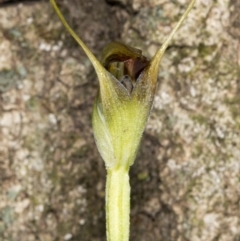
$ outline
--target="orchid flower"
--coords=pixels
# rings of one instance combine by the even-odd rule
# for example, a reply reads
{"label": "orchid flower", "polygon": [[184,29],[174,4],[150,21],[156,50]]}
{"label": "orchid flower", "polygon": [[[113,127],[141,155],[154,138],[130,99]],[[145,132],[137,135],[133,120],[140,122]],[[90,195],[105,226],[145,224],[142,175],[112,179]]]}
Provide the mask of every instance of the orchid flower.
{"label": "orchid flower", "polygon": [[160,62],[163,55],[172,38],[183,22],[192,8],[196,0],[192,0],[184,13],[175,27],[151,60],[142,55],[142,51],[117,41],[109,43],[103,50],[100,62],[71,28],[66,21],[61,13],[54,0],[50,0],[56,12],[66,29],[79,44],[86,54],[93,65],[99,81],[100,88],[94,104],[92,120],[94,137],[101,156],[105,163],[107,171],[106,198],[107,241],[129,241],[129,231],[130,197],[129,170],[130,166],[134,163],[142,135],[149,117],[156,91],[157,80]]}

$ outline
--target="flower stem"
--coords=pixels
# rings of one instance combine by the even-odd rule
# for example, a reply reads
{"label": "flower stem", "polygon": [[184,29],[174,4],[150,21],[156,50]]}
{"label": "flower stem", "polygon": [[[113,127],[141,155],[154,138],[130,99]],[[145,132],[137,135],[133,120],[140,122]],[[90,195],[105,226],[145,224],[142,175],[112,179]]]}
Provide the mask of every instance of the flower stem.
{"label": "flower stem", "polygon": [[122,167],[117,169],[108,169],[107,172],[106,196],[106,216],[107,224],[106,222],[107,234],[107,241],[129,241],[129,231],[130,223],[129,219],[130,211],[130,191],[129,178],[128,169]]}

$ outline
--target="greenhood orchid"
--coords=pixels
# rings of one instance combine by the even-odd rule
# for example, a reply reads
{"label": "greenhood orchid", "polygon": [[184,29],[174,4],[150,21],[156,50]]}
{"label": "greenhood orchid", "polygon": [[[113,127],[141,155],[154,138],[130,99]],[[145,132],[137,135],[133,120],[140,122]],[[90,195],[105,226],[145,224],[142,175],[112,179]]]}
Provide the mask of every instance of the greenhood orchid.
{"label": "greenhood orchid", "polygon": [[187,9],[177,24],[155,55],[150,61],[142,55],[142,51],[117,41],[109,43],[103,50],[100,62],[70,27],[65,20],[54,0],[50,0],[57,14],[68,31],[84,50],[94,67],[99,81],[100,88],[94,104],[92,121],[95,140],[99,151],[106,165],[107,170],[106,201],[107,223],[107,241],[129,241],[129,216],[130,204],[129,206],[130,194],[129,177],[128,172],[136,157],[142,134],[146,125],[151,109],[156,89],[158,72],[161,59],[167,47],[175,34],[192,8],[196,0],[192,0]]}

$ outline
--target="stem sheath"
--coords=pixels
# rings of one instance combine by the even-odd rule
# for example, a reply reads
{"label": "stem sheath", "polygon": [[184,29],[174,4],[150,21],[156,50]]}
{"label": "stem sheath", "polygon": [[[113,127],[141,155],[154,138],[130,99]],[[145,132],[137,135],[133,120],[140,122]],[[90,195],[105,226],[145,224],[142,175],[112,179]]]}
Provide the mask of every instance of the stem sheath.
{"label": "stem sheath", "polygon": [[107,237],[107,241],[129,241],[129,231],[130,223],[129,219],[130,211],[130,191],[129,178],[128,169],[122,168],[116,169],[108,169],[107,172],[106,196],[106,203]]}

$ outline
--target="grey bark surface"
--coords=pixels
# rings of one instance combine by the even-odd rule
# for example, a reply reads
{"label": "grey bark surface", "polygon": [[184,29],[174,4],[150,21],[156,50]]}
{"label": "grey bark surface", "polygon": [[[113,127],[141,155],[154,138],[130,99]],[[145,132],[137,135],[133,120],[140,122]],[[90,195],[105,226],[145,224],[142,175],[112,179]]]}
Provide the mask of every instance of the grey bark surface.
{"label": "grey bark surface", "polygon": [[[68,240],[75,241],[105,241],[105,213],[104,206],[105,184],[105,168],[94,143],[91,126],[91,111],[98,87],[98,83],[92,66],[83,52],[65,30],[48,2],[43,1],[32,4],[22,3],[0,8],[0,209],[0,241],[54,241]],[[153,109],[144,134],[138,157],[130,170],[131,182],[131,241],[240,241],[240,71],[240,42],[239,1],[229,0],[197,0],[195,7],[167,50],[160,67],[158,87]],[[141,49],[148,58],[152,57],[183,12],[189,1],[185,0],[170,1],[158,0],[105,1],[101,0],[73,0],[70,5],[68,1],[59,1],[62,10],[70,24],[98,58],[104,46],[112,40],[119,40]]]}

